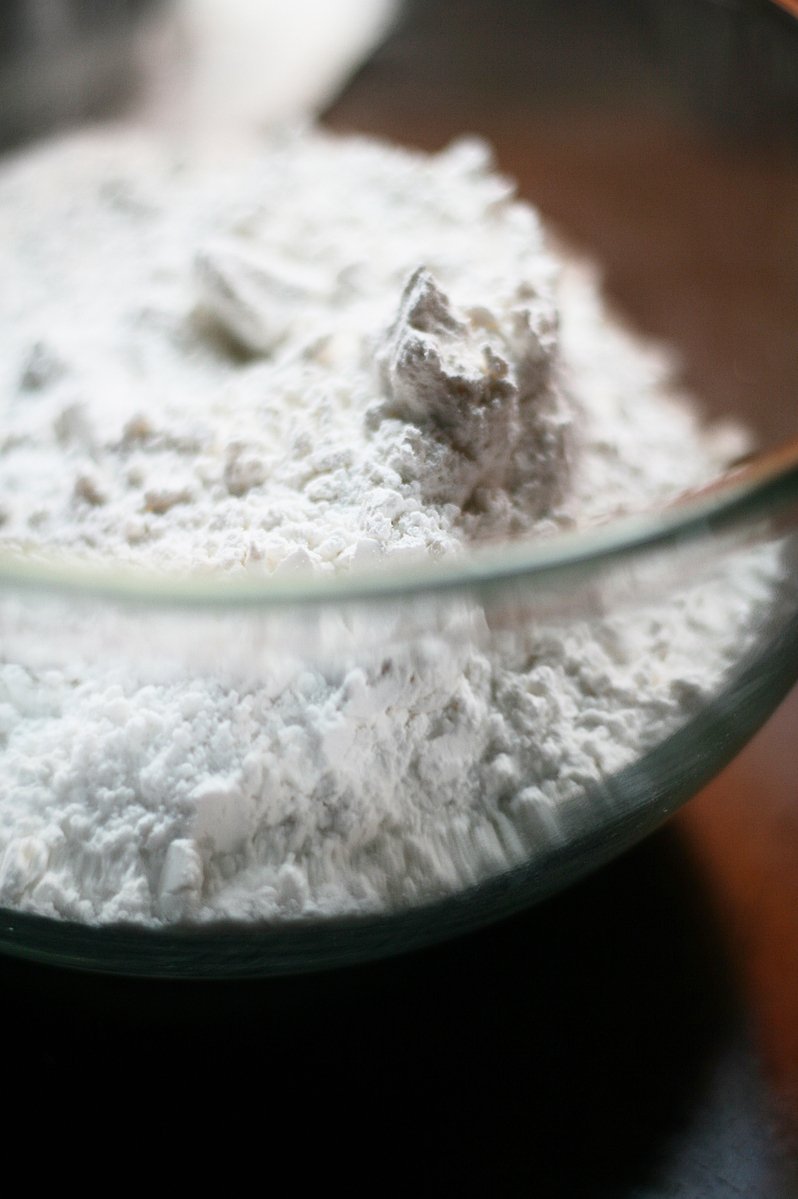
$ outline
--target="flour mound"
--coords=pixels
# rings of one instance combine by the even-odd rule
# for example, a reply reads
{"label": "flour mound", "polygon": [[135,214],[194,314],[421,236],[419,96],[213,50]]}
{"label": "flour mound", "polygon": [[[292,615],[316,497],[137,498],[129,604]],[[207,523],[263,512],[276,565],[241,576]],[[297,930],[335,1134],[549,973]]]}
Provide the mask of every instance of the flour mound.
{"label": "flour mound", "polygon": [[[606,314],[591,269],[560,260],[548,249],[538,216],[494,170],[484,145],[467,139],[432,157],[361,138],[338,139],[310,129],[230,148],[174,150],[127,130],[62,140],[19,157],[0,173],[0,397],[0,538],[6,550],[228,576],[334,576],[367,567],[464,555],[475,543],[544,536],[652,505],[713,475],[743,443],[742,434],[702,430],[693,405],[674,388],[666,355],[639,342]],[[450,629],[415,643],[400,611],[385,649],[296,662],[293,648],[251,648],[243,671],[124,650],[130,627],[106,614],[93,631],[94,655],[74,647],[47,663],[48,635],[35,636],[35,609],[3,610],[8,650],[0,675],[0,904],[61,918],[145,923],[277,920],[354,911],[384,911],[449,894],[547,848],[607,779],[672,732],[729,675],[770,595],[774,563],[761,555],[739,573],[613,620],[530,629],[494,640],[477,605],[449,613]],[[358,615],[340,633],[358,645]]]}

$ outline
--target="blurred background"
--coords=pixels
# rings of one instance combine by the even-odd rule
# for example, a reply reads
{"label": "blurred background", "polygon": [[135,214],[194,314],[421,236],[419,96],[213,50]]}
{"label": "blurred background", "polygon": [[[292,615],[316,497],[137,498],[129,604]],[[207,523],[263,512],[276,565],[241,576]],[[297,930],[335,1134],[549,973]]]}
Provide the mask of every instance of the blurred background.
{"label": "blurred background", "polygon": [[[94,979],[10,961],[0,961],[0,1002],[26,1049],[6,1063],[16,1078],[58,1079],[112,1057],[127,1070],[179,1066],[186,1102],[194,1086],[235,1088],[254,1073],[271,1081],[254,1114],[275,1120],[274,1091],[291,1116],[351,1151],[354,1136],[377,1142],[417,1180],[554,1197],[787,1196],[798,1194],[798,787],[794,768],[798,705],[794,694],[737,761],[655,838],[574,890],[491,931],[391,962],[304,979],[193,986]],[[177,136],[317,112],[334,129],[364,131],[433,149],[466,130],[488,136],[500,162],[565,241],[600,262],[610,299],[634,326],[674,347],[685,383],[711,413],[744,412],[766,443],[798,428],[798,21],[772,0],[372,0],[180,0],[2,0],[0,7],[0,139],[7,151],[54,129],[107,117],[143,122]],[[336,1110],[318,1118],[324,1094]]]}

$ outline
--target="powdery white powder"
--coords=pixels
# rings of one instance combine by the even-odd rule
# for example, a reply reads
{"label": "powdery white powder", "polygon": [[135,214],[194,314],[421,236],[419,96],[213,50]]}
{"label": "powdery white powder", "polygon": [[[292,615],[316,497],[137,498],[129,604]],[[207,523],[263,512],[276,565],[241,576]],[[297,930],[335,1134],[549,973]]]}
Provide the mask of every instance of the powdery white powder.
{"label": "powdery white powder", "polygon": [[[0,389],[4,406],[0,459],[0,537],[7,548],[147,566],[243,574],[341,574],[366,565],[455,556],[488,539],[539,537],[651,505],[712,475],[743,445],[740,433],[702,430],[692,405],[675,393],[662,352],[641,345],[606,314],[590,271],[558,261],[547,249],[538,217],[493,170],[483,144],[465,140],[436,156],[307,130],[232,149],[194,147],[181,156],[159,142],[119,130],[60,141],[17,159],[0,176]],[[731,579],[692,585],[678,597],[616,619],[529,629],[506,638],[452,637],[401,646],[387,655],[267,667],[235,681],[209,669],[162,670],[132,655],[46,667],[20,661],[9,641],[0,668],[0,904],[61,918],[149,923],[273,919],[387,909],[447,894],[528,857],[557,833],[564,812],[683,723],[734,666],[770,596],[773,559],[760,553]]]}

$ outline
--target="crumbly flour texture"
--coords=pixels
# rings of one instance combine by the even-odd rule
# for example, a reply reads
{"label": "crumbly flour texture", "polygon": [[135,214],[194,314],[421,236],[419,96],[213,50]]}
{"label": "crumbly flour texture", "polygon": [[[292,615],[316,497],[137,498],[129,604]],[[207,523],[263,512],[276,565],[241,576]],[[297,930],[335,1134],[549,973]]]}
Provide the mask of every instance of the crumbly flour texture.
{"label": "crumbly flour texture", "polygon": [[[675,392],[663,353],[637,342],[606,313],[591,272],[551,254],[536,214],[492,168],[486,147],[468,139],[435,156],[306,129],[231,148],[175,150],[128,130],[80,135],[26,153],[4,167],[0,179],[0,541],[6,550],[230,576],[327,575],[466,554],[475,543],[552,535],[654,504],[713,475],[742,445],[737,432],[702,428],[691,404]],[[389,909],[446,895],[527,858],[556,835],[563,813],[672,732],[732,668],[769,592],[769,563],[757,559],[733,578],[693,585],[678,598],[593,624],[570,621],[495,641],[455,637],[358,662],[330,660],[238,684],[202,668],[164,675],[143,656],[50,665],[20,661],[11,638],[0,643],[0,906],[78,921],[164,923],[274,920]]]}

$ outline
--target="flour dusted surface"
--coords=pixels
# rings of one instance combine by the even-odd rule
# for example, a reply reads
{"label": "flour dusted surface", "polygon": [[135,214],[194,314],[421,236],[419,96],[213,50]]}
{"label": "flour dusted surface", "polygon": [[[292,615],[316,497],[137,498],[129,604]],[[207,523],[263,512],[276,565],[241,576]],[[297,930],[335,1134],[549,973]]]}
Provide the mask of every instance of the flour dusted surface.
{"label": "flour dusted surface", "polygon": [[[0,383],[4,416],[0,446],[0,536],[7,547],[160,568],[334,575],[366,565],[462,554],[476,541],[542,536],[656,502],[713,474],[736,445],[736,434],[701,431],[691,405],[674,395],[661,353],[638,345],[605,314],[589,271],[556,262],[546,247],[538,218],[491,169],[483,146],[469,140],[433,158],[373,142],[306,131],[233,152],[197,148],[181,157],[156,142],[118,131],[57,142],[11,163],[0,178]],[[0,668],[0,904],[63,918],[156,923],[225,917],[246,920],[389,908],[449,893],[526,857],[559,812],[666,736],[732,666],[769,588],[767,562],[734,580],[703,584],[647,613],[519,634],[508,643],[450,638],[371,660],[297,668],[280,678],[239,684],[201,671],[164,679],[129,660],[45,670],[7,660]]]}

